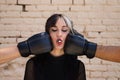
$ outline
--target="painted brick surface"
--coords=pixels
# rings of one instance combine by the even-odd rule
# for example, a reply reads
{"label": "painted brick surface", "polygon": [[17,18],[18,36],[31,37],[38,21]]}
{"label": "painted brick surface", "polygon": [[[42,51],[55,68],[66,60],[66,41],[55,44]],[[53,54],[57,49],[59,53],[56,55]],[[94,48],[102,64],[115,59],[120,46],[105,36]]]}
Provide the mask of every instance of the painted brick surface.
{"label": "painted brick surface", "polygon": [[[120,47],[120,0],[60,0],[10,0],[0,0],[0,48],[10,46],[16,45],[18,42],[26,40],[26,39],[34,34],[45,31],[44,30],[45,22],[49,16],[55,13],[60,13],[64,14],[70,18],[73,21],[75,29],[82,34],[89,40],[97,43],[103,45],[119,45]],[[120,63],[118,63],[102,60],[97,58],[89,59],[84,56],[80,56],[79,59],[84,62],[86,69],[87,80],[120,80]],[[23,80],[25,68],[26,61],[31,57],[26,58],[22,58],[22,57],[0,65],[0,80]]]}

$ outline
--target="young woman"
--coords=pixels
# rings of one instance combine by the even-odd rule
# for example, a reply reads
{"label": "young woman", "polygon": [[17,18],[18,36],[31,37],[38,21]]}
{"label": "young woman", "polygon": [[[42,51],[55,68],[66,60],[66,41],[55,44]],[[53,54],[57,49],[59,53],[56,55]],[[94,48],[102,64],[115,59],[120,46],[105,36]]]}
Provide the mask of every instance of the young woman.
{"label": "young woman", "polygon": [[[71,21],[65,16],[61,14],[55,14],[51,16],[50,16],[47,21],[46,24],[46,31],[50,38],[52,44],[52,48],[49,50],[43,53],[46,53],[44,54],[39,54],[39,52],[37,54],[38,55],[32,58],[27,62],[25,76],[24,80],[85,80],[85,70],[84,65],[81,61],[77,60],[77,55],[69,55],[65,53],[64,48],[66,41],[67,43],[66,39],[69,34],[69,33],[73,33],[73,29]],[[22,47],[22,48],[17,45],[17,46],[0,49],[0,63],[3,63],[11,60],[21,56],[21,52],[22,54],[27,50],[25,49],[29,47],[30,47],[30,50],[28,50],[27,51],[32,51],[33,54],[36,54],[36,50],[31,50],[35,47],[31,47],[30,43],[31,41],[23,44],[27,44],[29,43],[29,46],[26,46]],[[102,59],[118,62],[120,62],[120,47],[118,46],[103,46],[97,45],[95,53],[95,56]],[[47,47],[46,43],[45,46],[43,47]],[[35,44],[35,41],[34,43],[31,44]],[[44,50],[39,51],[41,52]],[[30,55],[28,53],[26,54]],[[20,50],[23,49],[22,51]]]}

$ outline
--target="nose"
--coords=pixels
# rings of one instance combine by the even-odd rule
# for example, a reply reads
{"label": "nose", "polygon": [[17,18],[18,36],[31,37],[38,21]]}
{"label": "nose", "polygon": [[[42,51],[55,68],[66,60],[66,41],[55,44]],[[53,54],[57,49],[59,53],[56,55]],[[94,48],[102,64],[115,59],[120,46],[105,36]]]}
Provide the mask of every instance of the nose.
{"label": "nose", "polygon": [[62,31],[60,29],[57,34],[58,37],[61,37],[62,35]]}

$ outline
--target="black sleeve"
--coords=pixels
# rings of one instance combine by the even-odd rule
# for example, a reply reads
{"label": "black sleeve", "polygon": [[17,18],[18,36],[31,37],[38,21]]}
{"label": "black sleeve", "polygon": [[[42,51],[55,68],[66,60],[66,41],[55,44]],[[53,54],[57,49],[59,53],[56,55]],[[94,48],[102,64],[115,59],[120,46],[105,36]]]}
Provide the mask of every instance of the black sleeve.
{"label": "black sleeve", "polygon": [[78,80],[86,80],[86,75],[85,66],[83,62],[79,61],[79,75]]}
{"label": "black sleeve", "polygon": [[35,78],[34,74],[35,70],[34,69],[34,62],[32,58],[27,61],[25,71],[24,80],[35,80],[35,79],[34,76]]}
{"label": "black sleeve", "polygon": [[45,57],[44,58],[45,54],[41,54],[43,55],[39,55],[31,58],[27,61],[25,70],[24,79],[25,80],[43,80],[43,65]]}

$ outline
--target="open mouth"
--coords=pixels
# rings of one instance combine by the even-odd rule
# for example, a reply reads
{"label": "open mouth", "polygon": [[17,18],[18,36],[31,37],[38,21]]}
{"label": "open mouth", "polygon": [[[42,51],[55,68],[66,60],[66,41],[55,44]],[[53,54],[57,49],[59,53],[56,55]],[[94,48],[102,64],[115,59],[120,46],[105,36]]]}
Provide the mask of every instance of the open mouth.
{"label": "open mouth", "polygon": [[58,45],[62,45],[62,41],[63,42],[61,39],[57,39],[57,41],[56,41]]}

